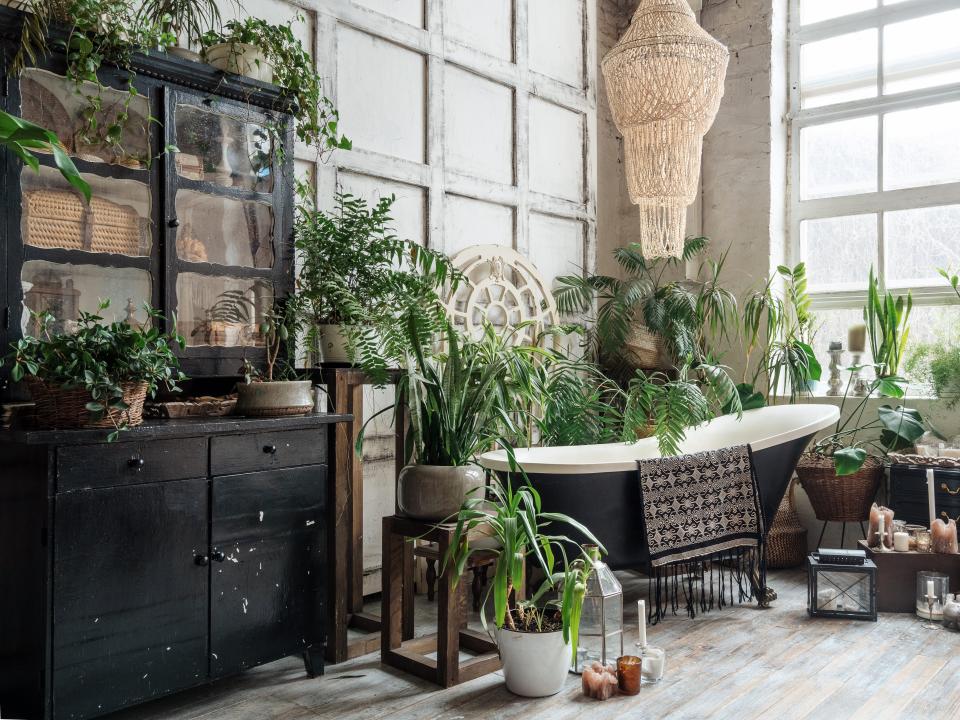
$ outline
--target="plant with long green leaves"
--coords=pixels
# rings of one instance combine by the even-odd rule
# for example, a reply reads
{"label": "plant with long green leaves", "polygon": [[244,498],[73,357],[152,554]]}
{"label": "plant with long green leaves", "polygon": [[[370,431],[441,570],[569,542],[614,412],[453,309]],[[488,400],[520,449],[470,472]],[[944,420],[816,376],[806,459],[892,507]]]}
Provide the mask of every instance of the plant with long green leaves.
{"label": "plant with long green leaves", "polygon": [[83,179],[55,133],[16,116],[0,110],[0,147],[5,147],[35,172],[39,172],[40,164],[34,152],[38,151],[51,154],[57,169],[66,181],[82,194],[89,204],[91,192],[89,184]]}
{"label": "plant with long green leaves", "polygon": [[[620,374],[625,366],[621,350],[636,324],[642,323],[662,338],[675,364],[680,365],[690,356],[702,361],[710,353],[710,342],[719,342],[729,336],[737,305],[735,297],[723,287],[720,278],[728,255],[725,251],[717,261],[706,257],[707,237],[686,238],[681,258],[651,259],[644,258],[638,242],[614,250],[614,257],[622,272],[624,278],[602,275],[558,277],[559,288],[555,293],[558,308],[565,313],[587,314],[591,322],[590,347]],[[702,280],[674,280],[669,277],[684,273],[687,263],[700,257],[700,267],[696,276]]]}
{"label": "plant with long green leaves", "polygon": [[690,429],[722,414],[742,415],[741,399],[736,386],[729,376],[726,368],[713,364],[700,363],[695,368],[688,364],[681,367],[673,378],[659,371],[648,374],[639,369],[627,388],[627,399],[624,411],[623,440],[630,441],[651,435],[656,437],[661,455],[666,456],[680,455],[682,443]]}
{"label": "plant with long green leaves", "polygon": [[[184,348],[184,339],[178,335],[163,333],[157,328],[162,317],[157,311],[145,305],[150,322],[144,327],[133,326],[124,321],[106,323],[101,315],[81,311],[76,330],[71,333],[56,334],[52,330],[54,319],[50,313],[33,314],[40,330],[37,337],[27,336],[11,344],[12,351],[5,360],[12,365],[11,378],[16,381],[32,376],[50,385],[67,389],[84,389],[91,395],[86,407],[95,420],[108,415],[110,410],[127,411],[122,385],[131,382],[145,382],[152,397],[161,386],[171,391],[179,390],[177,383],[186,378],[180,371],[174,347]],[[125,427],[110,414],[116,424],[107,440],[113,441]],[[98,312],[108,309],[109,301],[100,301]]]}
{"label": "plant with long green leaves", "polygon": [[864,316],[873,359],[878,369],[879,377],[898,376],[901,362],[905,356],[909,335],[909,320],[913,305],[912,293],[908,291],[906,296],[896,296],[888,291],[881,293],[879,280],[871,267],[869,275],[867,302],[864,308]]}
{"label": "plant with long green leaves", "polygon": [[[874,367],[877,375],[870,384],[866,395],[857,399],[857,403],[849,414],[844,414],[852,384],[853,373],[850,374],[840,407],[840,417],[832,433],[816,441],[810,451],[815,455],[832,458],[837,476],[853,474],[861,469],[869,456],[885,459],[889,453],[913,446],[926,431],[924,419],[916,409],[886,404],[879,406],[876,419],[865,420],[865,414],[871,397],[887,397],[901,400],[905,397],[907,381],[900,376],[879,376],[880,367]],[[864,371],[865,367],[857,367],[850,370]]]}
{"label": "plant with long green leaves", "polygon": [[[578,630],[588,568],[583,558],[568,562],[566,547],[580,544],[565,534],[557,534],[554,525],[564,525],[577,532],[590,543],[602,547],[591,531],[573,518],[562,514],[542,511],[540,495],[528,482],[513,488],[511,472],[504,480],[493,478],[484,496],[478,494],[465,500],[457,516],[453,537],[442,563],[444,570],[452,566],[451,581],[455,587],[472,555],[478,552],[491,553],[497,557],[495,574],[488,591],[493,598],[495,624],[497,628],[517,629],[515,619],[536,610],[541,619],[543,610],[536,605],[549,592],[559,593],[560,601],[551,601],[546,607],[559,607],[564,640],[570,642],[575,658]],[[540,589],[518,614],[510,609],[514,602],[514,590],[521,584],[525,565],[532,561],[543,573],[546,579]],[[487,542],[480,548],[470,544],[471,533],[480,528],[496,541],[491,548]],[[510,455],[513,472],[517,470],[515,462]],[[482,620],[486,628],[486,616],[482,615]]]}
{"label": "plant with long green leaves", "polygon": [[[182,47],[188,48],[198,43],[206,32],[222,30],[222,19],[218,0],[145,0],[137,16],[138,20],[147,20],[161,27],[166,31],[174,35]],[[240,3],[234,3],[238,10]]]}

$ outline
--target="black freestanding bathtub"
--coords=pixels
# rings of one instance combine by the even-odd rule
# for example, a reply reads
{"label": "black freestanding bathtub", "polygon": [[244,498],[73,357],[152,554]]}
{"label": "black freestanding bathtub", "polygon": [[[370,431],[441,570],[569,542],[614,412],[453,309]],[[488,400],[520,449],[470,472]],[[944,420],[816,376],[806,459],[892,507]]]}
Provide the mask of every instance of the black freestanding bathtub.
{"label": "black freestanding bathtub", "polygon": [[[614,569],[646,569],[648,558],[640,502],[640,494],[636,460],[660,456],[656,440],[650,438],[633,443],[522,449],[516,451],[516,459],[541,497],[543,511],[563,513],[581,522],[593,532],[606,548],[605,561]],[[751,445],[760,489],[765,529],[769,528],[801,454],[816,433],[838,421],[839,409],[831,405],[799,404],[768,407],[744,412],[742,418],[724,416],[689,431],[681,450],[690,453],[744,444]],[[504,451],[496,451],[481,456],[481,464],[501,473],[510,469]]]}

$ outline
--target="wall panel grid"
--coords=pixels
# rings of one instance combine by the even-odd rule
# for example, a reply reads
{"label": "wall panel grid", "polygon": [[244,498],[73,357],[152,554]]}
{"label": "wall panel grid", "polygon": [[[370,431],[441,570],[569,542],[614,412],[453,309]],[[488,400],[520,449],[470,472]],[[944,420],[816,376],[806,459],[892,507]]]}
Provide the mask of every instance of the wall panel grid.
{"label": "wall panel grid", "polygon": [[[341,130],[355,142],[353,151],[336,151],[331,160],[315,169],[321,206],[328,206],[337,186],[372,199],[396,192],[403,235],[450,253],[478,241],[511,246],[530,257],[551,283],[555,275],[594,270],[596,249],[596,6],[589,0],[300,0],[294,6],[306,15],[325,89],[341,112]],[[257,0],[246,7],[256,15],[260,5],[283,5],[282,0]],[[299,147],[297,157],[307,164],[315,159],[311,150]],[[552,242],[548,228],[564,228]]]}

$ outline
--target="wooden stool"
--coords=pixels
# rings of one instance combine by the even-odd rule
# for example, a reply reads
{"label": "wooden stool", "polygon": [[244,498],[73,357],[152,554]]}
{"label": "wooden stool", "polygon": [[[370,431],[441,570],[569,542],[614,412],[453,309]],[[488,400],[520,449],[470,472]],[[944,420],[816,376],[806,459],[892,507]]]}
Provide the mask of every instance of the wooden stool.
{"label": "wooden stool", "polygon": [[[412,561],[414,549],[409,539],[425,540],[436,545],[435,561],[442,558],[453,540],[455,525],[438,525],[395,516],[383,518],[381,659],[383,663],[446,687],[465,682],[500,669],[501,664],[495,643],[485,634],[466,628],[466,614],[461,594],[450,586],[450,568],[437,577],[438,633],[410,640],[413,621],[413,584]],[[461,662],[459,656],[460,646],[479,655]],[[436,660],[427,656],[436,651]]]}
{"label": "wooden stool", "polygon": [[[472,607],[475,612],[479,612],[483,599],[483,591],[488,581],[488,568],[494,564],[496,558],[495,554],[478,552],[471,555],[466,568],[472,571],[473,577],[471,586],[472,596]],[[414,547],[414,556],[426,559],[426,573],[427,597],[429,602],[434,602],[437,576],[437,563],[444,561],[435,542]]]}

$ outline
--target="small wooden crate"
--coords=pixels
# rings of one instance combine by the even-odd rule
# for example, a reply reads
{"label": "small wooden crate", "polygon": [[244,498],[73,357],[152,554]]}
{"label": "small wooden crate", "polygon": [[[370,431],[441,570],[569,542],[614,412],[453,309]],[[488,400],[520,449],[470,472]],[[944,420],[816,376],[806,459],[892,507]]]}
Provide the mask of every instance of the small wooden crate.
{"label": "small wooden crate", "polygon": [[877,587],[877,597],[878,611],[889,612],[913,613],[916,609],[916,578],[918,572],[926,570],[939,572],[949,576],[950,592],[960,591],[960,555],[910,552],[877,552],[868,547],[864,540],[859,540],[859,545],[876,565],[878,570]]}

